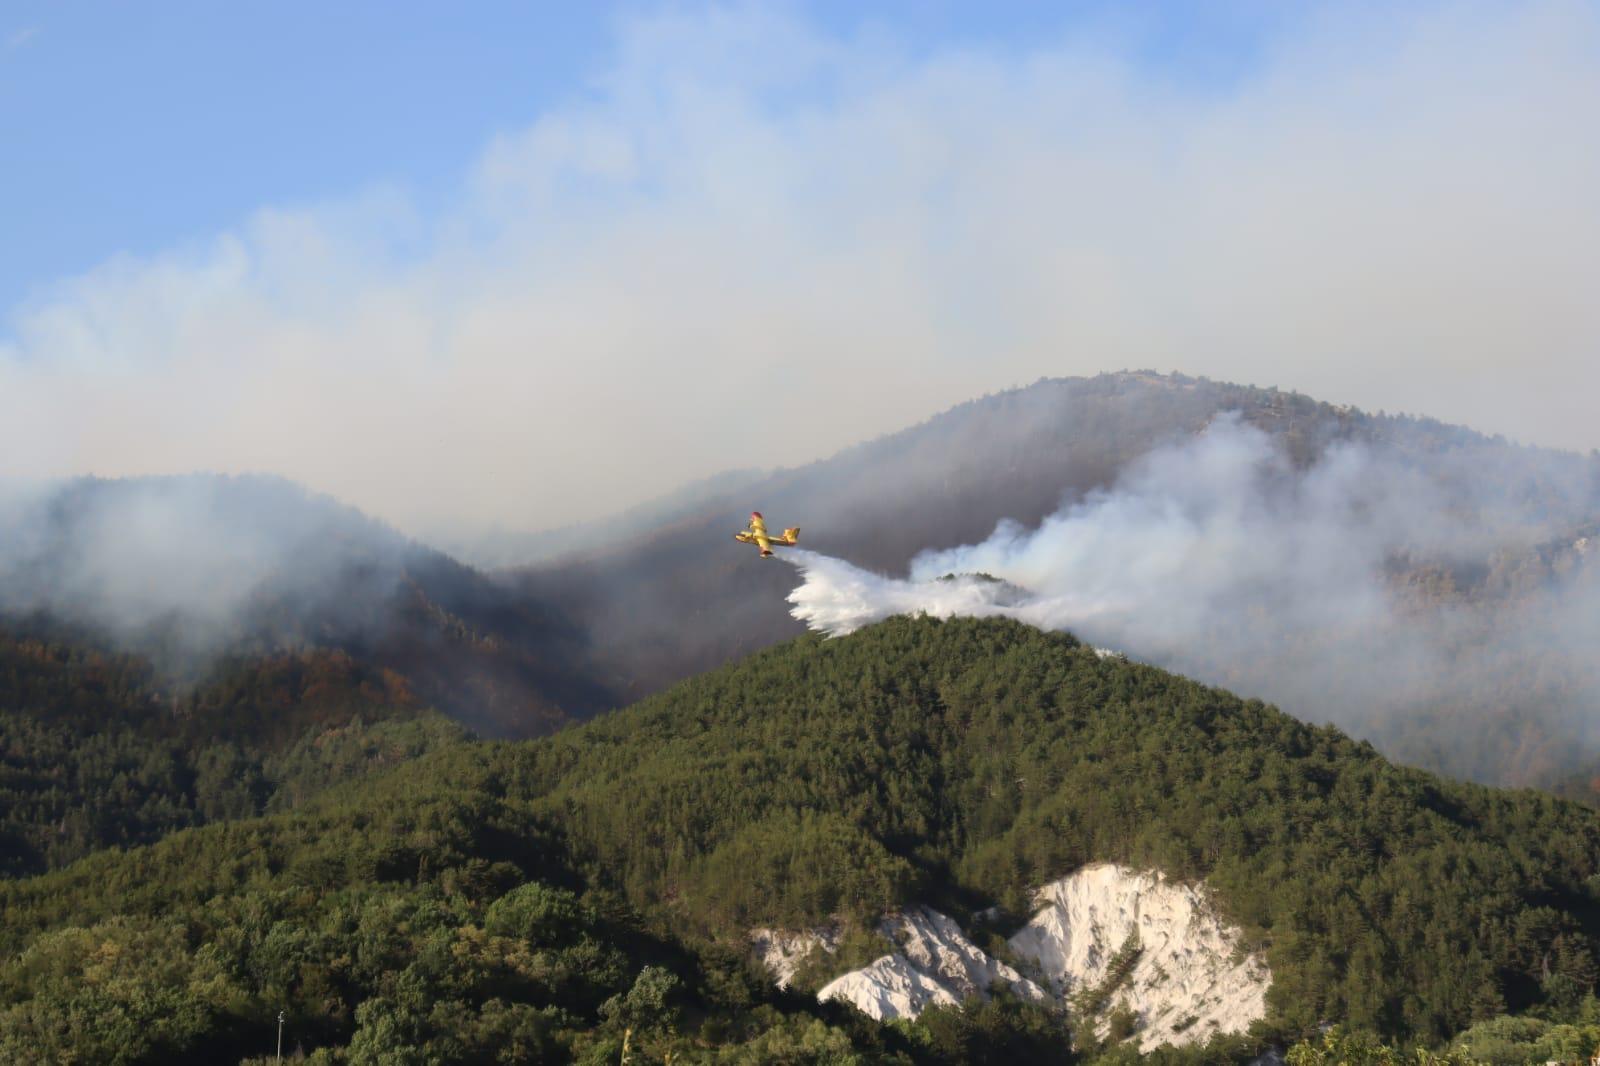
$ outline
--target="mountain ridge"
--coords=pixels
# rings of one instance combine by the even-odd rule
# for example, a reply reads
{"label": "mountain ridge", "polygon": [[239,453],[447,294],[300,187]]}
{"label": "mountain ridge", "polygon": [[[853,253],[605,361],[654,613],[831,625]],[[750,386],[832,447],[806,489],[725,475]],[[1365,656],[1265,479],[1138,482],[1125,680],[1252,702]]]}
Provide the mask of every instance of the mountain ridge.
{"label": "mountain ridge", "polygon": [[[890,572],[922,550],[983,539],[1004,518],[1030,530],[1065,501],[1088,500],[1157,448],[1200,435],[1231,411],[1243,425],[1264,427],[1292,469],[1302,469],[1340,442],[1376,442],[1441,484],[1464,529],[1479,521],[1473,485],[1491,486],[1507,530],[1506,544],[1472,558],[1396,552],[1378,577],[1398,610],[1449,628],[1451,643],[1391,707],[1298,705],[1261,663],[1219,645],[1202,664],[1171,664],[1371,737],[1398,758],[1475,780],[1551,787],[1593,801],[1600,761],[1582,726],[1590,710],[1600,710],[1600,672],[1564,645],[1500,648],[1495,635],[1523,631],[1542,613],[1544,591],[1596,571],[1582,547],[1600,538],[1600,459],[1517,446],[1428,419],[1373,415],[1288,392],[1141,372],[1044,381],[963,404],[915,426],[755,483],[735,474],[720,497],[715,477],[692,491],[686,508],[652,502],[660,527],[612,530],[632,538],[625,547],[600,547],[540,568],[484,573],[329,500],[275,479],[203,477],[72,483],[49,500],[47,525],[33,528],[0,504],[0,610],[11,626],[65,644],[143,651],[155,662],[201,663],[182,634],[199,632],[203,644],[235,656],[332,649],[404,676],[418,698],[486,736],[533,736],[619,706],[804,631],[784,600],[800,578],[734,550],[727,539],[753,503],[805,520],[807,546]],[[158,607],[176,597],[213,598],[215,586],[232,596],[232,609],[201,614],[187,627]],[[96,624],[109,602],[141,620],[138,626]],[[168,581],[127,580],[154,558]],[[75,567],[99,581],[56,582],[49,576]],[[129,529],[146,545],[131,554],[116,542]],[[54,617],[32,609],[55,584]],[[102,554],[135,565],[84,567]],[[153,552],[167,538],[183,550]]]}
{"label": "mountain ridge", "polygon": [[[900,574],[917,553],[984,541],[1003,519],[1030,531],[1066,503],[1087,499],[1155,449],[1195,438],[1228,412],[1266,433],[1295,469],[1303,469],[1336,445],[1360,444],[1435,485],[1458,510],[1463,529],[1492,518],[1507,529],[1504,551],[1471,560],[1423,555],[1391,559],[1381,579],[1402,608],[1452,612],[1469,604],[1485,611],[1480,631],[1512,624],[1518,594],[1547,584],[1573,554],[1572,545],[1600,528],[1600,454],[1588,456],[1529,447],[1427,418],[1366,413],[1294,393],[1149,372],[1125,372],[1088,378],[1050,379],[962,404],[916,425],[800,468],[780,471],[719,500],[694,504],[626,549],[599,548],[552,563],[506,573],[517,586],[564,608],[589,635],[591,652],[625,702],[803,632],[784,600],[800,581],[783,567],[761,567],[724,547],[753,506],[783,523],[805,526],[805,547],[880,574]],[[1467,726],[1446,721],[1461,693],[1442,694],[1429,705],[1425,683],[1415,704],[1366,723],[1338,720],[1375,736],[1400,757],[1455,774],[1498,783],[1550,783],[1583,771],[1572,755],[1585,749],[1574,725],[1596,704],[1597,679],[1579,678],[1520,707],[1518,693],[1541,684],[1532,676],[1484,697],[1483,720]],[[1439,736],[1463,737],[1470,731],[1495,735],[1494,753],[1448,749]],[[1214,679],[1241,688],[1255,680],[1221,658]],[[1412,736],[1394,735],[1393,724],[1407,717],[1438,719]],[[1477,513],[1479,488],[1498,510],[1491,517]],[[1291,709],[1311,718],[1329,718],[1327,709]]]}

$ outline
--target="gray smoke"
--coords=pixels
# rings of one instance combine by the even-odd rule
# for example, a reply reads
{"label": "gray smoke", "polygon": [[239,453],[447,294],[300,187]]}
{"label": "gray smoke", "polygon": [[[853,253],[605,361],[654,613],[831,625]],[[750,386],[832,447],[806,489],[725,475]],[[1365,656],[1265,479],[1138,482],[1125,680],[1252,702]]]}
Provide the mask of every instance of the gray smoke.
{"label": "gray smoke", "polygon": [[0,621],[67,626],[96,635],[114,646],[153,653],[169,664],[189,663],[251,640],[258,649],[313,640],[312,624],[328,625],[347,633],[373,620],[363,616],[395,589],[407,543],[396,534],[347,507],[276,478],[193,476],[0,485]]}
{"label": "gray smoke", "polygon": [[1071,29],[1010,42],[920,49],[890,29],[840,33],[777,4],[679,5],[619,18],[614,59],[578,92],[453,164],[467,177],[432,206],[390,185],[320,203],[269,206],[193,243],[109,261],[0,316],[0,477],[271,469],[437,541],[492,527],[534,531],[592,520],[734,461],[801,465],[994,388],[1114,366],[1154,365],[1241,382],[1274,382],[1369,409],[1420,411],[1550,445],[1595,447],[1600,325],[1600,5],[1567,0],[1528,3],[1224,5],[1297,11],[1232,81],[1182,86],[1138,44]]}
{"label": "gray smoke", "polygon": [[[1586,524],[1594,488],[1581,463],[1553,463],[1536,499],[1510,492],[1463,456],[1443,455],[1425,465],[1362,443],[1335,445],[1298,470],[1272,437],[1229,416],[1184,445],[1157,450],[1126,471],[1113,487],[1068,504],[1033,530],[1005,521],[982,543],[917,555],[906,578],[887,578],[811,552],[790,555],[806,579],[791,596],[794,615],[815,629],[839,635],[891,614],[1006,615],[1046,628],[1073,630],[1081,639],[1279,704],[1304,719],[1332,722],[1378,740],[1400,755],[1473,776],[1520,780],[1572,769],[1600,743],[1600,680],[1591,664],[1600,628],[1600,540]],[[1504,742],[1472,732],[1523,717],[1533,720],[1527,740],[1544,749],[1507,760],[1493,750]]]}

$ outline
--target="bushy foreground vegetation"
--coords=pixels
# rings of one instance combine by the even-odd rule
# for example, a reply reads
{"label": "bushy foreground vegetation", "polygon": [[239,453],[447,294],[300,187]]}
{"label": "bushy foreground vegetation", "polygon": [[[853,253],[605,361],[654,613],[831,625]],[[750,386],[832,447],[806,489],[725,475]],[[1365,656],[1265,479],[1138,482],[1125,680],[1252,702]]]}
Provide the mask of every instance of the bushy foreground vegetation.
{"label": "bushy foreground vegetation", "polygon": [[[692,1060],[740,1062],[959,1061],[940,1054],[940,1040],[880,1029],[842,1009],[779,994],[740,947],[666,936],[616,893],[583,884],[566,858],[562,835],[521,802],[506,800],[495,769],[460,752],[335,793],[291,814],[203,827],[127,853],[103,852],[54,874],[0,886],[6,963],[0,969],[0,1062],[230,1062],[250,1058],[274,1046],[277,1012],[284,1009],[290,1050],[305,1049],[314,1061],[374,1064],[450,1062],[619,1062],[626,1045],[631,1063]],[[1003,1013],[960,1024],[949,1040],[956,1048],[974,1040],[1004,1045],[1011,1028],[1041,1023]]]}
{"label": "bushy foreground vegetation", "polygon": [[1546,796],[1452,783],[1393,765],[1334,730],[1308,727],[1264,706],[1010,622],[895,619],[842,640],[799,639],[580,728],[534,743],[449,743],[400,767],[334,785],[285,814],[187,829],[146,848],[95,854],[60,871],[0,885],[0,1060],[124,1062],[235,1061],[270,1049],[282,1008],[291,1046],[347,1063],[579,1061],[630,1062],[1061,1061],[1126,1058],[1129,1048],[1069,1042],[1071,1019],[1003,998],[888,1026],[774,990],[746,956],[751,925],[806,926],[838,915],[860,930],[897,904],[926,901],[962,918],[997,901],[1020,922],[1035,887],[1091,861],[1117,861],[1207,881],[1219,906],[1273,969],[1268,1018],[1252,1036],[1160,1060],[1237,1062],[1274,1040],[1326,1062],[1322,1023],[1339,1022],[1363,1045],[1444,1048],[1465,1030],[1458,1056],[1573,1043],[1591,1019],[1600,906],[1600,815]]}

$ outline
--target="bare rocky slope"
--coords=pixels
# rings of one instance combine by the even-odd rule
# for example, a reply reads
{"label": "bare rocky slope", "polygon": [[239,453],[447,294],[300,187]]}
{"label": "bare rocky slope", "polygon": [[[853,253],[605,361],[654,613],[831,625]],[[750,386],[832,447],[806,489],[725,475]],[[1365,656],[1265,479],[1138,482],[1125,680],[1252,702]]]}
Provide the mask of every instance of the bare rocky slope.
{"label": "bare rocky slope", "polygon": [[918,906],[892,916],[881,924],[880,931],[898,946],[896,951],[833,980],[817,993],[820,1001],[838,1000],[849,1003],[878,1021],[916,1016],[929,1005],[954,1006],[972,998],[986,998],[993,987],[1002,984],[1023,1000],[1040,1004],[1048,1001],[1047,993],[1008,964],[994,959],[970,941],[954,920],[930,908]]}
{"label": "bare rocky slope", "polygon": [[1242,951],[1241,934],[1218,915],[1200,888],[1170,882],[1158,873],[1100,863],[1045,886],[1036,897],[1043,906],[1009,944],[1019,956],[1037,965],[1043,978],[1063,997],[1102,997],[1097,1009],[1103,1034],[1106,1010],[1118,1007],[1134,1012],[1140,1048],[1147,1051],[1166,1042],[1178,1045],[1205,1041],[1218,1034],[1240,1033],[1265,1015],[1270,973],[1262,958]]}
{"label": "bare rocky slope", "polygon": [[[1241,1034],[1266,1016],[1271,974],[1263,958],[1243,950],[1241,932],[1225,923],[1200,887],[1171,882],[1156,871],[1138,871],[1114,864],[1094,864],[1042,887],[1035,897],[1040,909],[1007,943],[1022,970],[995,959],[972,942],[954,920],[928,907],[912,907],[885,920],[879,929],[898,949],[830,981],[818,993],[819,1001],[845,1001],[877,1021],[916,1017],[929,1006],[954,1006],[1003,986],[1025,1001],[1063,1006],[1104,1039],[1111,1034],[1113,1013],[1125,1013],[1140,1050],[1204,1043],[1219,1035]],[[832,953],[838,937],[824,930],[787,932],[756,930],[756,951],[781,986],[786,986],[798,964],[813,952]]]}

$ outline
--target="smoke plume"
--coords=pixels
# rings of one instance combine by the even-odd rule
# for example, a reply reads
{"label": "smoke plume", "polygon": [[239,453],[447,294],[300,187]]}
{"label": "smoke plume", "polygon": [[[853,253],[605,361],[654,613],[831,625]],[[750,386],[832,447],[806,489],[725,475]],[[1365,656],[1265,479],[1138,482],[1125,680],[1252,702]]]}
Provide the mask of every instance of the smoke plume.
{"label": "smoke plume", "polygon": [[350,508],[277,478],[194,476],[106,481],[93,479],[25,485],[0,483],[0,622],[67,626],[97,635],[115,647],[151,653],[167,665],[195,665],[224,649],[316,642],[325,628],[345,635],[377,622],[371,613],[396,590],[410,545],[402,537]]}
{"label": "smoke plume", "polygon": [[467,177],[438,201],[387,184],[322,203],[268,205],[224,231],[149,256],[120,256],[0,314],[0,477],[130,476],[198,470],[277,472],[435,541],[488,528],[545,529],[602,516],[733,464],[802,464],[990,390],[1049,377],[1139,365],[1284,386],[1365,408],[1416,411],[1550,445],[1594,447],[1600,260],[1600,7],[1544,0],[1534,4],[1306,5],[1232,80],[1188,86],[1141,59],[1141,43],[1072,28],[1020,42],[921,49],[889,32],[840,33],[768,5],[688,7],[620,19],[613,57],[581,92],[455,162]]}
{"label": "smoke plume", "polygon": [[1533,726],[1520,740],[1536,748],[1512,779],[1569,769],[1575,754],[1561,744],[1596,750],[1600,686],[1590,655],[1600,631],[1600,594],[1592,530],[1573,526],[1593,491],[1581,476],[1552,476],[1537,508],[1442,458],[1425,468],[1366,444],[1337,444],[1299,470],[1269,435],[1227,416],[1187,443],[1154,451],[1107,489],[1067,504],[1033,530],[1005,521],[982,543],[918,554],[904,579],[869,573],[840,560],[798,551],[788,556],[805,577],[790,597],[794,615],[812,628],[838,636],[892,614],[1008,616],[1045,628],[1071,630],[1087,641],[1276,703],[1305,719],[1331,722],[1385,742],[1397,753],[1473,776],[1497,776],[1493,739],[1475,735],[1456,752],[1447,729],[1424,738],[1423,717],[1447,713],[1482,716],[1479,726],[1527,717]]}

